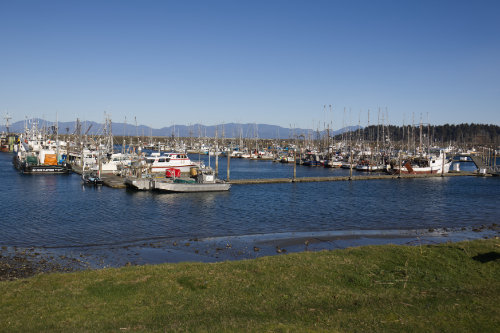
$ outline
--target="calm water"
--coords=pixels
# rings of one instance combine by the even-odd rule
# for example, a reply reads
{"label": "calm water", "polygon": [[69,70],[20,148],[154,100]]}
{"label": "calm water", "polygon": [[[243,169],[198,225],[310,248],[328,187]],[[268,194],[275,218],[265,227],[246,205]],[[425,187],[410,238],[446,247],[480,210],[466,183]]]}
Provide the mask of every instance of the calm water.
{"label": "calm water", "polygon": [[[440,178],[287,184],[233,185],[229,193],[165,194],[106,188],[83,187],[79,175],[22,175],[13,168],[10,154],[0,153],[0,178],[1,184],[0,245],[27,247],[64,247],[118,244],[124,245],[142,240],[219,237],[278,233],[338,231],[347,230],[392,230],[396,229],[459,228],[500,222],[500,177],[448,177]],[[291,177],[294,166],[278,163],[231,159],[231,178]],[[347,175],[349,170],[297,167],[297,177]],[[226,176],[226,159],[221,159],[219,166],[221,178]],[[195,161],[199,156],[190,156]],[[216,165],[212,158],[211,165]]]}

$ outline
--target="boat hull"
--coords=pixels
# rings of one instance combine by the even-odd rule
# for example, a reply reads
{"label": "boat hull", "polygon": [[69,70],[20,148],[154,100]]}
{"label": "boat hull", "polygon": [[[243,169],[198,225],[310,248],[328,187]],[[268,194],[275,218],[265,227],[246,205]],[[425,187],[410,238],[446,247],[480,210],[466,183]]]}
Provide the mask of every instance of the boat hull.
{"label": "boat hull", "polygon": [[444,164],[444,171],[441,166],[425,167],[417,167],[413,166],[409,167],[405,166],[401,167],[401,170],[399,167],[395,167],[394,170],[396,174],[433,174],[448,173],[451,165],[452,164],[448,162]]}
{"label": "boat hull", "polygon": [[23,165],[20,170],[24,173],[29,174],[66,174],[70,171],[68,167],[64,166],[59,166],[45,165],[29,166]]}
{"label": "boat hull", "polygon": [[21,162],[15,155],[14,160],[14,166],[20,171],[25,174],[66,174],[70,172],[70,168],[66,165],[32,165],[25,162]]}
{"label": "boat hull", "polygon": [[379,165],[357,165],[356,168],[357,171],[366,172],[370,172],[383,170],[384,167]]}
{"label": "boat hull", "polygon": [[154,184],[154,188],[161,191],[170,192],[184,193],[203,192],[212,192],[229,191],[231,184],[225,183],[210,183],[206,184],[200,183],[177,183],[161,181],[157,180]]}

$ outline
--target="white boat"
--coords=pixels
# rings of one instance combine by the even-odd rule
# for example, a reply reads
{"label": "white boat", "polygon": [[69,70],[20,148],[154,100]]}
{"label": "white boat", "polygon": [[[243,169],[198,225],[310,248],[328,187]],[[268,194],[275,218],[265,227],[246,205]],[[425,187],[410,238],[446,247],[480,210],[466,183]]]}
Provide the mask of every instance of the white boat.
{"label": "white boat", "polygon": [[406,174],[433,174],[448,173],[452,162],[446,159],[445,154],[441,151],[438,157],[433,156],[428,159],[415,159],[412,161],[407,161],[400,169],[399,166],[394,166],[393,169],[395,173]]}
{"label": "white boat", "polygon": [[384,170],[384,165],[376,164],[373,163],[367,160],[361,160],[355,167],[356,170],[359,171],[366,172],[370,172]]}
{"label": "white boat", "polygon": [[282,163],[293,163],[295,162],[295,158],[294,156],[290,156],[286,155],[288,156],[282,156],[280,160],[278,160]]}
{"label": "white boat", "polygon": [[212,169],[208,168],[203,170],[199,169],[194,179],[188,178],[189,179],[182,178],[166,179],[154,179],[154,189],[167,192],[209,192],[228,191],[232,185],[222,180],[217,179]]}
{"label": "white boat", "polygon": [[328,168],[341,168],[343,163],[342,157],[336,156],[332,156],[327,160],[325,160],[324,166]]}
{"label": "white boat", "polygon": [[146,166],[154,173],[165,173],[167,169],[173,168],[180,169],[180,171],[184,173],[189,172],[192,167],[197,167],[198,165],[190,160],[186,153],[166,153],[162,155],[159,153],[152,153],[151,155],[145,158]]}
{"label": "white boat", "polygon": [[120,170],[126,167],[130,167],[131,163],[131,156],[128,154],[117,153],[113,153],[109,158],[109,160],[105,160],[99,168],[98,162],[92,166],[92,170],[96,171],[100,168],[103,173],[116,173]]}
{"label": "white boat", "polygon": [[[342,160],[341,165],[340,167],[344,169],[350,169],[351,167],[351,162],[347,161],[343,161]],[[356,165],[354,164],[352,164],[352,166],[354,169]]]}

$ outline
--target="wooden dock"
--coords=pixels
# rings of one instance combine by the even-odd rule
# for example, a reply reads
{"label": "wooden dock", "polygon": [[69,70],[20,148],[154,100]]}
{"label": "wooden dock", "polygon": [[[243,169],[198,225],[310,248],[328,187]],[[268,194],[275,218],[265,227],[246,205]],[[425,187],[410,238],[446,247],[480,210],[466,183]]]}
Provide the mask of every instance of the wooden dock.
{"label": "wooden dock", "polygon": [[[101,178],[103,180],[103,184],[109,187],[114,188],[126,188],[125,179],[124,177],[119,176],[112,174],[103,174],[102,173]],[[82,169],[80,166],[76,165],[72,165],[72,171],[80,175],[82,174]]]}
{"label": "wooden dock", "polygon": [[470,157],[476,166],[479,170],[484,169],[485,171],[488,167],[484,162],[480,156],[472,155],[470,155]]}
{"label": "wooden dock", "polygon": [[[229,181],[230,184],[239,185],[273,184],[282,183],[295,183],[318,182],[352,181],[370,180],[393,179],[425,178],[436,177],[441,177],[441,174],[416,174],[388,175],[384,174],[376,175],[363,174],[350,177],[348,176],[313,177],[281,178],[240,179],[238,179]],[[123,177],[111,174],[102,174],[101,178],[106,186],[119,189],[127,187],[125,183],[125,178]],[[451,171],[443,175],[444,177],[465,176],[478,176],[478,172],[466,172],[462,171],[456,172]],[[81,174],[81,168],[73,165],[73,172]]]}
{"label": "wooden dock", "polygon": [[111,174],[102,174],[101,177],[103,184],[109,187],[114,188],[125,188],[127,187],[125,183],[125,178],[123,177]]}
{"label": "wooden dock", "polygon": [[[282,183],[294,183],[317,182],[351,181],[385,179],[399,179],[422,178],[441,177],[441,174],[405,174],[401,175],[362,175],[350,177],[348,176],[326,177],[298,177],[294,179],[290,178],[280,178],[258,179],[243,179],[231,180],[229,183],[237,185],[265,184]],[[479,174],[472,172],[451,172],[443,175],[444,177],[465,176],[476,176]]]}
{"label": "wooden dock", "polygon": [[[399,176],[397,175],[369,175],[353,176],[351,179],[347,176],[329,177],[299,177],[294,179],[290,178],[278,178],[242,179],[232,180],[228,183],[236,185],[247,185],[266,184],[289,183],[323,182],[347,181],[351,181],[391,179],[400,179],[423,178],[441,177],[441,174],[434,174],[406,175],[407,174]],[[112,188],[126,188],[125,178],[114,175],[102,175],[103,184]],[[442,175],[445,177],[466,176],[476,176],[479,174],[471,172],[455,172]]]}

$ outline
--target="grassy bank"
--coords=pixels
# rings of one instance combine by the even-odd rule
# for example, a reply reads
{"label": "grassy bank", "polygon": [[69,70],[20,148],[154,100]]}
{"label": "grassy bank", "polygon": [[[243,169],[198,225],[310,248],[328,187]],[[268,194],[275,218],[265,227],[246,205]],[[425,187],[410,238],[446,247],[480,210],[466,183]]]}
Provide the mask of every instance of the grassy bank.
{"label": "grassy bank", "polygon": [[0,282],[0,331],[162,331],[166,330],[253,331],[419,331],[487,332],[497,330],[500,325],[500,254],[500,241],[494,239],[429,246],[372,246],[314,253],[303,253],[261,258],[255,260],[227,262],[211,264],[189,263],[131,267],[74,273],[43,274],[27,279]]}

